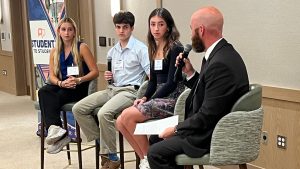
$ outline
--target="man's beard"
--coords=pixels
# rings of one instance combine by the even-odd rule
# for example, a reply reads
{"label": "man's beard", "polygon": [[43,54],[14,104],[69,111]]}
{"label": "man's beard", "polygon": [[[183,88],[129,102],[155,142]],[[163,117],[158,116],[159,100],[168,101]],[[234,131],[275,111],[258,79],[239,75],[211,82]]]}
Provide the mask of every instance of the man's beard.
{"label": "man's beard", "polygon": [[194,37],[192,37],[192,45],[193,49],[196,53],[200,53],[204,51],[205,49],[203,41],[200,37],[197,30],[196,28]]}

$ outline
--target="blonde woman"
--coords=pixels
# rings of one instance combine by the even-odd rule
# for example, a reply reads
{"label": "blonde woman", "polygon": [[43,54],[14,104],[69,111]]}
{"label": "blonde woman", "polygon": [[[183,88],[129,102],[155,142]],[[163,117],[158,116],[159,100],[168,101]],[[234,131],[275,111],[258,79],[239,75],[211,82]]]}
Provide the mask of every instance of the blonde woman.
{"label": "blonde woman", "polygon": [[45,125],[48,132],[46,142],[49,146],[48,147],[47,152],[53,154],[60,152],[63,147],[72,140],[66,135],[66,130],[62,128],[62,124],[60,118],[60,108],[65,104],[71,102],[78,101],[86,96],[88,92],[89,81],[98,77],[98,70],[93,55],[86,44],[79,42],[78,37],[78,30],[74,21],[70,18],[64,18],[59,23],[56,30],[56,41],[55,48],[51,49],[49,65],[49,79],[50,83],[42,87],[38,92],[40,108],[45,120]]}

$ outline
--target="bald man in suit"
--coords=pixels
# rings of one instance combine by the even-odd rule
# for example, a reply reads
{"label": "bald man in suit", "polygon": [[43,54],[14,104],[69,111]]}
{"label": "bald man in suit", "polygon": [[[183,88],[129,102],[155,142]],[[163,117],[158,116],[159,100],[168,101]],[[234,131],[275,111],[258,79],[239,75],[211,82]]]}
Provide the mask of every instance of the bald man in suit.
{"label": "bald man in suit", "polygon": [[[224,116],[230,112],[230,110],[239,97],[249,91],[249,83],[247,71],[244,63],[238,52],[224,39],[222,34],[223,26],[223,14],[216,8],[211,6],[202,8],[193,13],[190,24],[192,35],[192,42],[193,50],[198,53],[205,52],[200,73],[196,72],[188,59],[184,59],[185,65],[182,70],[187,76],[185,82],[187,87],[192,89],[186,101],[185,110],[185,120],[176,126],[168,128],[160,134],[158,139],[154,136],[150,137],[151,144],[148,155],[148,159],[151,169],[166,169],[183,168],[183,166],[177,166],[175,162],[175,156],[184,153],[191,157],[200,157],[209,152],[212,133],[218,121]],[[182,56],[180,54],[177,58],[177,65]]]}

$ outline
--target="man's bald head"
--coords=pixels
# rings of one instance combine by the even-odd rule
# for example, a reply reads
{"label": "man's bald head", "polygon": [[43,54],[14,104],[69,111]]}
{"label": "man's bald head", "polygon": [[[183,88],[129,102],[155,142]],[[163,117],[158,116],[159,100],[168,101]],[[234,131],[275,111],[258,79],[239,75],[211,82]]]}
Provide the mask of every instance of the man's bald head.
{"label": "man's bald head", "polygon": [[198,26],[203,25],[206,29],[206,30],[210,32],[213,36],[222,37],[223,24],[224,22],[222,13],[216,8],[211,6],[207,7],[201,8],[194,13],[191,18],[191,26],[195,28],[200,27]]}

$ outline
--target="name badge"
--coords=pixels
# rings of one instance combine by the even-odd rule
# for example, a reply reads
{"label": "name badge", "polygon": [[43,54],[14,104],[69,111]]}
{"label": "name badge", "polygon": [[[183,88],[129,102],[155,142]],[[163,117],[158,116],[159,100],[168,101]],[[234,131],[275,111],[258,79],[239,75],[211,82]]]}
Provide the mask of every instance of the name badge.
{"label": "name badge", "polygon": [[154,65],[154,70],[162,70],[163,68],[163,60],[155,60]]}
{"label": "name badge", "polygon": [[118,60],[115,62],[114,69],[117,70],[123,70],[124,68],[124,64],[123,60]]}
{"label": "name badge", "polygon": [[78,66],[71,66],[67,67],[67,75],[70,76],[75,76],[79,75],[79,70]]}

